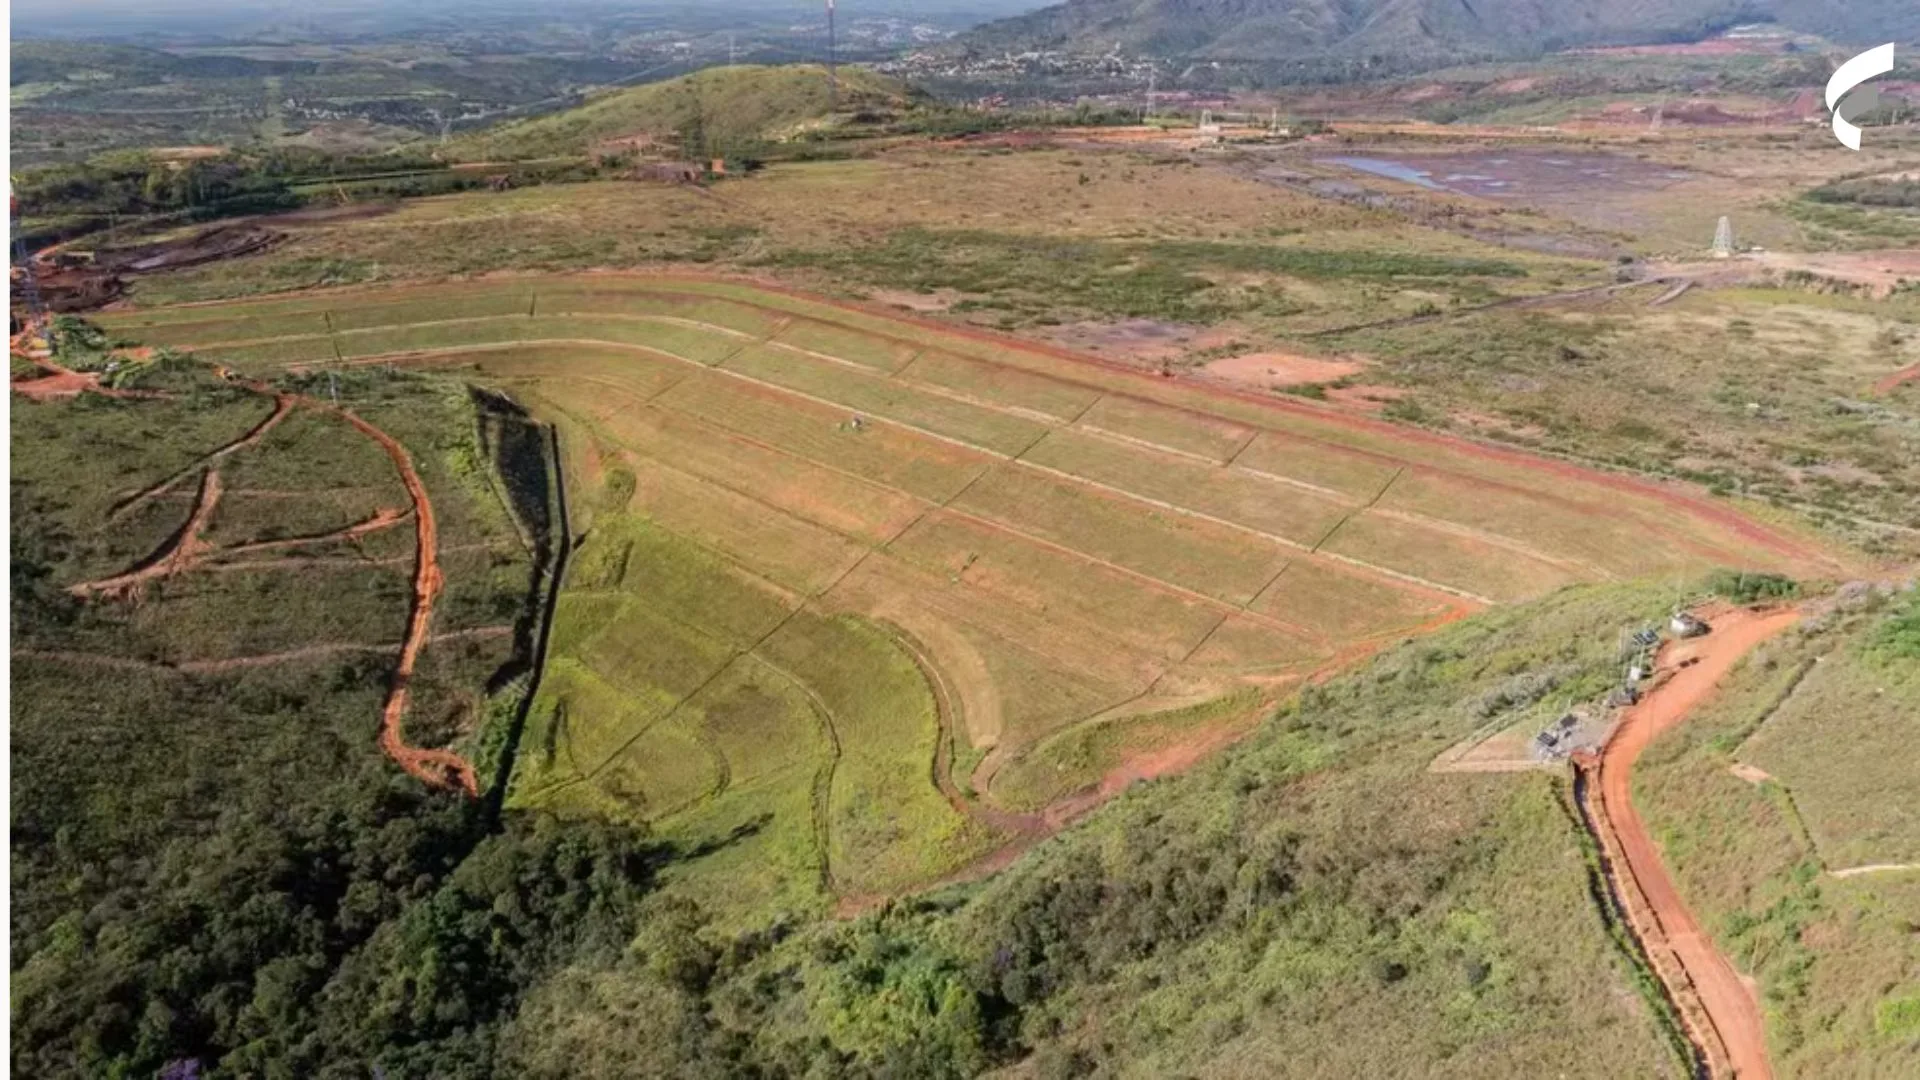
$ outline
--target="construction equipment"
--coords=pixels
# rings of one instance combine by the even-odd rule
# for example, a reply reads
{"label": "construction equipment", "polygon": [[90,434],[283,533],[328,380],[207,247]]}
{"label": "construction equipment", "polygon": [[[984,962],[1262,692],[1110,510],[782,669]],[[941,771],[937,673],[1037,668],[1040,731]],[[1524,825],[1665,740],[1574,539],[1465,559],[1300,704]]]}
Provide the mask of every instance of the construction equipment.
{"label": "construction equipment", "polygon": [[1670,630],[1678,638],[1685,639],[1703,636],[1711,632],[1711,628],[1708,623],[1689,612],[1676,611],[1670,621]]}

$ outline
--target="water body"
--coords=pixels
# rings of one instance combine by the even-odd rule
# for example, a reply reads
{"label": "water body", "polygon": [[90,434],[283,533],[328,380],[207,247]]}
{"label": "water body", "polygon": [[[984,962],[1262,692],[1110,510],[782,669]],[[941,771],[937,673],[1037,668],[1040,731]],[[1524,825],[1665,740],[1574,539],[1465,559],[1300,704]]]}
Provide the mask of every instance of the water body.
{"label": "water body", "polygon": [[1442,185],[1433,181],[1429,172],[1392,160],[1361,157],[1343,157],[1317,159],[1323,162],[1341,165],[1376,175],[1415,184],[1419,186],[1435,190],[1446,190]]}
{"label": "water body", "polygon": [[1469,153],[1423,155],[1400,158],[1345,156],[1317,158],[1315,163],[1336,165],[1427,189],[1464,195],[1538,202],[1544,205],[1570,204],[1585,205],[1598,198],[1659,190],[1692,177],[1685,171],[1627,156],[1600,152],[1507,151],[1497,156]]}

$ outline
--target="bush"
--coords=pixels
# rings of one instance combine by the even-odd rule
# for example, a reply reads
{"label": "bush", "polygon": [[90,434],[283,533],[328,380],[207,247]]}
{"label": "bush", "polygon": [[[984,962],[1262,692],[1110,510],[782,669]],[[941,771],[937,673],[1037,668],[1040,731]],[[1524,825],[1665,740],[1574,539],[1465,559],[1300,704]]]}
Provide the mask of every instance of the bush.
{"label": "bush", "polygon": [[1781,574],[1722,570],[1713,574],[1708,580],[1706,587],[1709,592],[1740,604],[1752,604],[1767,600],[1790,598],[1799,595],[1800,587],[1796,581]]}

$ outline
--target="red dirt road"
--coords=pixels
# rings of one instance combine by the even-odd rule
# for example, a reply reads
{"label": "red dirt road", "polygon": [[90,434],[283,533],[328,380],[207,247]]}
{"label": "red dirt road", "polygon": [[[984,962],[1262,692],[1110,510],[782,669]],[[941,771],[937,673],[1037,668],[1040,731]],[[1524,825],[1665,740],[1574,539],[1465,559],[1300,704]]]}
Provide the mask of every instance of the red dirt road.
{"label": "red dirt road", "polygon": [[1688,908],[1661,860],[1659,850],[1631,801],[1631,769],[1653,739],[1682,722],[1747,652],[1792,625],[1800,615],[1793,609],[1758,612],[1730,609],[1708,615],[1714,629],[1708,637],[1673,644],[1662,650],[1660,665],[1675,672],[1627,713],[1601,755],[1595,784],[1600,814],[1631,883],[1621,882],[1622,891],[1639,893],[1622,897],[1660,977],[1666,982],[1687,1024],[1706,1051],[1710,1075],[1751,1080],[1771,1080],[1762,1015],[1754,992],[1719,950]]}
{"label": "red dirt road", "polygon": [[1885,394],[1890,393],[1905,383],[1912,381],[1920,381],[1920,364],[1916,364],[1889,375],[1875,384],[1873,389],[1876,393]]}
{"label": "red dirt road", "polygon": [[437,525],[429,495],[405,448],[397,440],[349,410],[341,409],[336,413],[381,445],[395,465],[412,501],[416,526],[417,554],[413,601],[408,628],[383,713],[379,741],[382,749],[410,774],[432,787],[458,787],[470,797],[478,798],[477,776],[471,764],[451,751],[413,747],[405,742],[403,723],[409,696],[409,685],[421,651],[430,635],[432,610],[444,580],[437,558]]}

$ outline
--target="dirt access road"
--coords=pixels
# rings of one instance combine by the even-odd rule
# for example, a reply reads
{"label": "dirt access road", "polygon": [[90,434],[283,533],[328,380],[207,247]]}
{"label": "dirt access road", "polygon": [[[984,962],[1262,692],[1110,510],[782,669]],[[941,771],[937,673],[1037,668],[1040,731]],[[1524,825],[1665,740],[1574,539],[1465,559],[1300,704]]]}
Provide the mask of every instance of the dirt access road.
{"label": "dirt access road", "polygon": [[1628,711],[1600,757],[1591,787],[1598,811],[1595,818],[1610,835],[1601,838],[1616,866],[1616,889],[1656,971],[1668,989],[1695,1041],[1704,1051],[1710,1076],[1762,1080],[1771,1078],[1761,1013],[1755,992],[1718,949],[1683,900],[1631,798],[1631,769],[1648,745],[1661,734],[1681,723],[1749,651],[1793,624],[1799,616],[1794,608],[1760,612],[1725,608],[1706,615],[1714,630],[1706,637],[1671,644],[1662,650],[1659,665],[1674,673]]}

